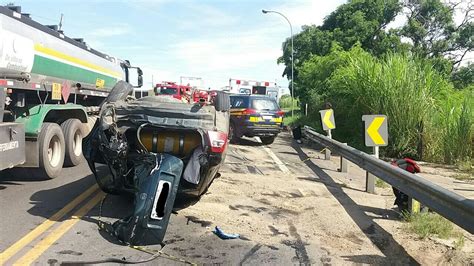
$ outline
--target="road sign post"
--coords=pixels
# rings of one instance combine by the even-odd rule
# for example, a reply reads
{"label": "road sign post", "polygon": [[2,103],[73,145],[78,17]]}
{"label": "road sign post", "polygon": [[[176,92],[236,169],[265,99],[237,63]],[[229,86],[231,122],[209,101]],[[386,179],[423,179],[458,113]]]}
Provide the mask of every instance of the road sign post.
{"label": "road sign post", "polygon": [[[388,134],[387,117],[384,115],[363,115],[362,119],[365,123],[365,145],[369,147],[373,147],[373,156],[378,159],[379,157],[379,146],[386,146],[388,143]],[[375,183],[376,177],[370,173],[366,171],[366,192],[375,193]]]}
{"label": "road sign post", "polygon": [[[332,139],[331,130],[335,128],[335,122],[334,118],[333,109],[325,109],[318,112],[320,112],[323,130],[325,130],[327,133],[328,138]],[[331,152],[326,146],[325,149],[325,160],[330,160]]]}
{"label": "road sign post", "polygon": [[[325,151],[325,160],[330,160],[331,154],[331,152],[326,146]],[[327,130],[327,137],[330,139],[332,139],[331,129]]]}

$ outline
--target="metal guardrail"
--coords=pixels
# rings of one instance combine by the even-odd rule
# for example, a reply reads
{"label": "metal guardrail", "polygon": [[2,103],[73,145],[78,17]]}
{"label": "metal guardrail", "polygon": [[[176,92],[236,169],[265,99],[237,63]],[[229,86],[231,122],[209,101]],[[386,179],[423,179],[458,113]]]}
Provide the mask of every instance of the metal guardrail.
{"label": "metal guardrail", "polygon": [[307,126],[304,126],[303,133],[307,138],[318,143],[339,154],[348,160],[400,190],[409,196],[419,201],[433,210],[466,230],[474,235],[474,200],[466,198],[429,181],[421,177],[403,170],[363,152],[334,140],[316,132],[315,130]]}

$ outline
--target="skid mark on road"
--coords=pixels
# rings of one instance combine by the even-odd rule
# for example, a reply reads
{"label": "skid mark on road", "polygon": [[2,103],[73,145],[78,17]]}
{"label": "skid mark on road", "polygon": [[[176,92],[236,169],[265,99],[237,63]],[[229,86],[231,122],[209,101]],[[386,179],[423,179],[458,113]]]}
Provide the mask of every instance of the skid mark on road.
{"label": "skid mark on road", "polygon": [[239,265],[243,265],[244,262],[259,250],[262,246],[261,244],[257,244],[246,254],[245,255],[241,261],[240,261]]}
{"label": "skid mark on road", "polygon": [[305,247],[307,244],[302,241],[301,237],[298,233],[296,228],[291,221],[290,223],[289,221],[289,231],[291,236],[295,238],[295,241],[284,241],[283,243],[286,245],[291,247],[295,249],[296,257],[301,265],[310,265],[311,263],[307,253],[307,251]]}

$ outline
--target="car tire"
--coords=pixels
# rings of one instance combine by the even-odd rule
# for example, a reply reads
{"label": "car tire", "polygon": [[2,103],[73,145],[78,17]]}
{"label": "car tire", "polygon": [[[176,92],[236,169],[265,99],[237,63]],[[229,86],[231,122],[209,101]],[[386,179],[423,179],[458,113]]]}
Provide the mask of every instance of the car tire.
{"label": "car tire", "polygon": [[232,121],[229,125],[229,141],[231,144],[235,144],[239,142],[240,136],[239,138],[236,132],[235,126],[233,122]]}
{"label": "car tire", "polygon": [[214,104],[216,110],[225,112],[229,111],[230,107],[230,99],[229,94],[226,93],[221,91],[218,91],[215,97]]}
{"label": "car tire", "polygon": [[74,166],[79,165],[83,161],[82,148],[82,140],[84,136],[84,129],[82,124],[80,120],[76,119],[69,119],[61,124],[61,128],[63,132],[65,139],[65,155],[64,166]]}
{"label": "car tire", "polygon": [[260,137],[261,140],[263,144],[268,145],[273,143],[276,137],[277,136],[272,136],[268,137]]}
{"label": "car tire", "polygon": [[38,137],[39,151],[39,174],[43,177],[47,177],[51,179],[56,177],[60,174],[64,162],[65,152],[65,142],[63,133],[60,126],[54,123],[43,123],[40,133]]}

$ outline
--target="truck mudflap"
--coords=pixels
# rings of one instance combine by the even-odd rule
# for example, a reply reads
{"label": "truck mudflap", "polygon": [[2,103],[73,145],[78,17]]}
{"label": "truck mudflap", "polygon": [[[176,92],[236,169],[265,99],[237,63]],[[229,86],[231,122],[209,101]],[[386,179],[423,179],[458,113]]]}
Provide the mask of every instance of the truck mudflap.
{"label": "truck mudflap", "polygon": [[10,168],[21,164],[25,162],[25,132],[23,124],[15,123],[3,123],[0,119],[0,170]]}
{"label": "truck mudflap", "polygon": [[138,190],[135,194],[134,206],[135,206],[133,214],[127,217],[117,221],[112,225],[114,234],[119,240],[132,245],[146,245],[161,244],[165,235],[176,196],[183,167],[183,162],[178,158],[168,154],[146,154],[135,163],[135,180]]}

